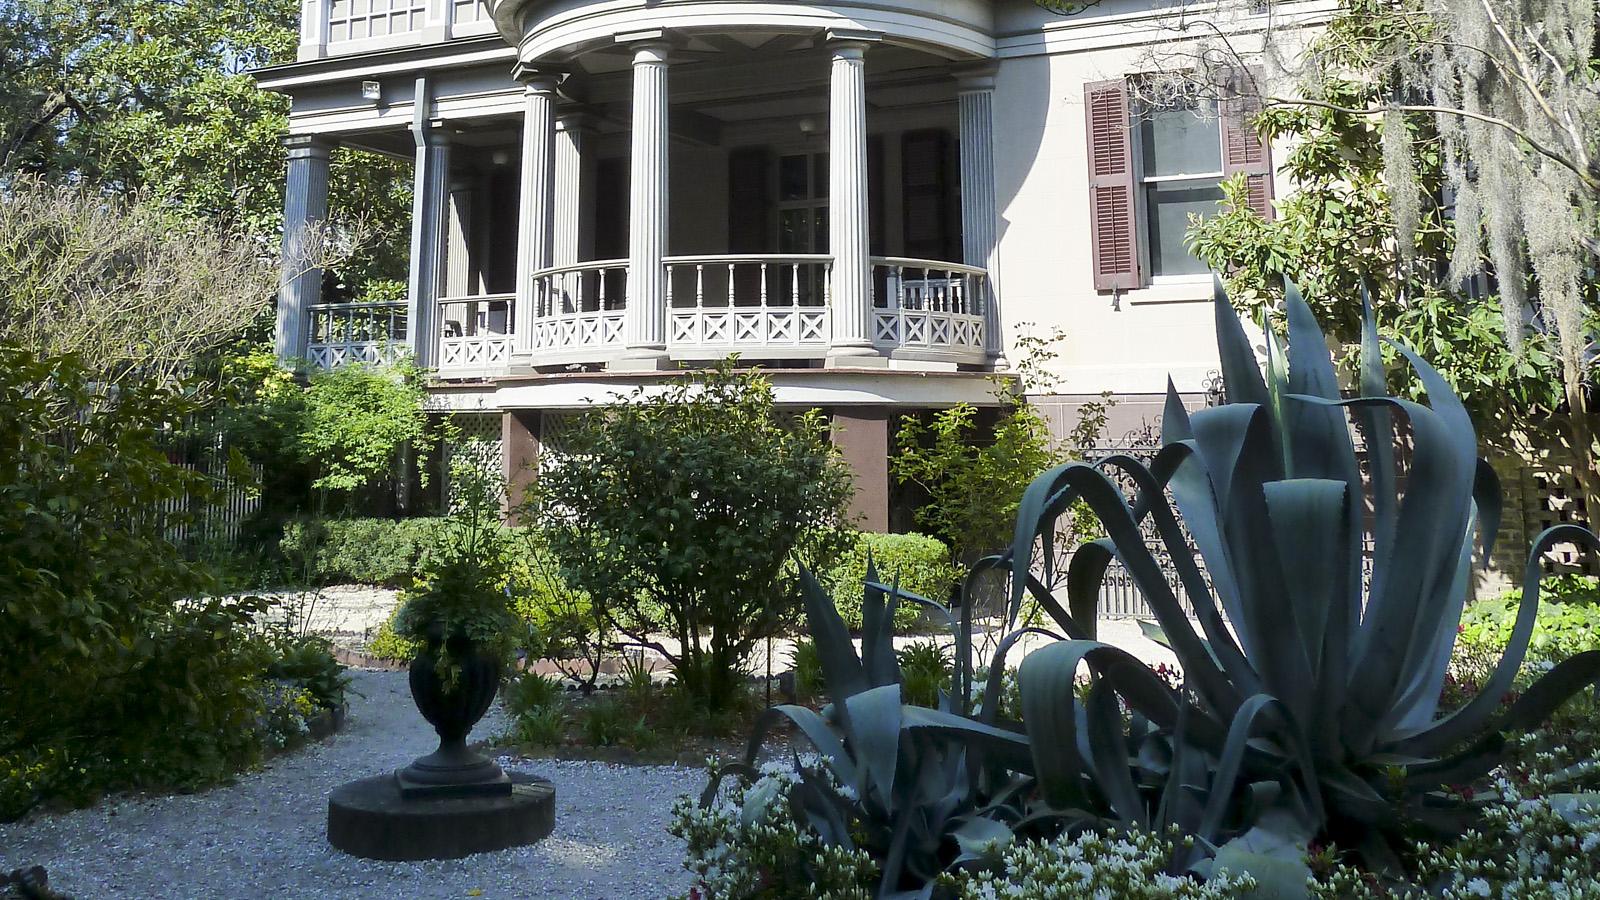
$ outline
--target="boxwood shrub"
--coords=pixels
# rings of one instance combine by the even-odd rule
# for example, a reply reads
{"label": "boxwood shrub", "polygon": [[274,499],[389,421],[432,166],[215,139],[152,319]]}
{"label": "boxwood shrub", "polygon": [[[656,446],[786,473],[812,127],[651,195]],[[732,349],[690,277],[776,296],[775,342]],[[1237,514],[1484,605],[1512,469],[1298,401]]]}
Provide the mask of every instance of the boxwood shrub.
{"label": "boxwood shrub", "polygon": [[286,524],[281,550],[296,574],[313,583],[356,583],[403,587],[408,586],[419,567],[438,545],[442,518],[414,518],[399,520],[377,519],[305,519]]}
{"label": "boxwood shrub", "polygon": [[[935,538],[918,534],[890,534],[860,533],[851,548],[842,555],[835,566],[819,575],[819,581],[829,592],[847,626],[854,630],[862,626],[862,588],[869,553],[884,584],[892,584],[897,577],[902,589],[942,602],[948,602],[951,592],[959,584],[960,573],[950,561],[950,551],[946,544]],[[907,629],[921,618],[921,605],[905,603],[896,612],[896,629]]]}

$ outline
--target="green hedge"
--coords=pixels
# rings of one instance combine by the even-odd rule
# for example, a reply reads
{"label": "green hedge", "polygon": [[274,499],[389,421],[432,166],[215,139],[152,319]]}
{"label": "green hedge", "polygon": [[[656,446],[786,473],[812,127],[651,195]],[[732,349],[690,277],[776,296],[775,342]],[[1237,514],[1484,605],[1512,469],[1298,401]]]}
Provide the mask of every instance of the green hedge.
{"label": "green hedge", "polygon": [[[950,561],[950,550],[941,540],[918,534],[888,534],[862,533],[834,567],[819,574],[819,581],[832,597],[846,624],[853,630],[861,628],[863,585],[869,551],[883,584],[893,584],[897,576],[900,588],[943,603],[948,602],[952,590],[959,584],[960,572]],[[922,610],[921,604],[903,603],[896,611],[896,628],[909,628],[919,620]]]}
{"label": "green hedge", "polygon": [[297,575],[315,583],[338,583],[345,582],[403,587],[408,586],[419,567],[438,545],[443,518],[414,518],[395,521],[386,519],[307,519],[288,523],[280,546],[284,555]]}

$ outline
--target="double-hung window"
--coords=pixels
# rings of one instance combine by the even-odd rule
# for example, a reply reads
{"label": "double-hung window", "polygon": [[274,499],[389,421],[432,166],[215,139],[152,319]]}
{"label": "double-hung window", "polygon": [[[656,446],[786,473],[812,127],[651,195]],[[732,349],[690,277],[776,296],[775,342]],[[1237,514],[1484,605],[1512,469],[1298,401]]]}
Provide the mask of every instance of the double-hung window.
{"label": "double-hung window", "polygon": [[1126,80],[1087,83],[1085,92],[1089,154],[1090,220],[1095,289],[1105,291],[1125,291],[1145,286],[1152,277],[1191,275],[1206,272],[1206,265],[1189,253],[1184,240],[1191,214],[1214,214],[1222,197],[1220,181],[1239,172],[1248,173],[1251,209],[1264,216],[1271,217],[1271,166],[1268,151],[1247,121],[1259,107],[1227,90],[1220,101],[1204,97],[1197,91],[1159,105],[1135,99]]}

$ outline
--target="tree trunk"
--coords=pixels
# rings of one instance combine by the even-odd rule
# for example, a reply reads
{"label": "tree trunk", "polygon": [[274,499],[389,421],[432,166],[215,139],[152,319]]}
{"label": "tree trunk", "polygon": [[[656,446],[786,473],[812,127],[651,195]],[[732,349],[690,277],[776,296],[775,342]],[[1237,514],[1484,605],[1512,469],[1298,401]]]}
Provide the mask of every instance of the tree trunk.
{"label": "tree trunk", "polygon": [[1596,457],[1593,450],[1594,437],[1587,395],[1579,372],[1571,371],[1569,366],[1564,366],[1564,384],[1569,413],[1569,430],[1574,456],[1574,472],[1578,491],[1584,503],[1583,523],[1593,531],[1600,506],[1600,476],[1596,472]]}

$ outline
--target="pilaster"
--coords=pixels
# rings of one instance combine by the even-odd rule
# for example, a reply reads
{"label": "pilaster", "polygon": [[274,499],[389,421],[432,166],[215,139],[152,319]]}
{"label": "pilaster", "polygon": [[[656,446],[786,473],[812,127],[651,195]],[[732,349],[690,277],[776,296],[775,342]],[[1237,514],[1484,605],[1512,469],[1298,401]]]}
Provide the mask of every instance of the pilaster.
{"label": "pilaster", "polygon": [[831,314],[832,334],[827,364],[839,366],[883,365],[888,361],[873,347],[870,334],[871,290],[869,206],[868,202],[865,77],[865,53],[874,41],[873,36],[830,32],[828,45],[831,51],[830,92],[830,206],[829,237],[833,264],[831,276],[832,309]]}
{"label": "pilaster", "polygon": [[1003,366],[1003,334],[996,290],[998,215],[996,202],[993,117],[994,68],[987,66],[960,72],[958,78],[958,106],[960,125],[960,147],[963,263],[986,269],[985,288],[980,298],[984,320],[986,354],[994,366]]}
{"label": "pilaster", "polygon": [[284,232],[274,345],[276,354],[284,364],[297,367],[303,364],[307,339],[307,310],[320,301],[322,269],[312,267],[310,231],[326,221],[328,212],[329,160],[334,143],[316,136],[290,136],[283,141],[287,149],[287,177],[284,214]]}

